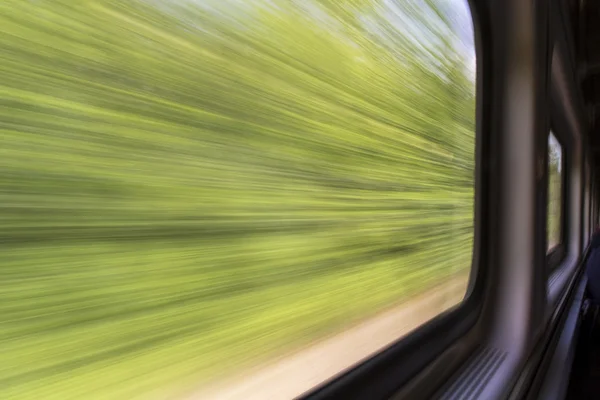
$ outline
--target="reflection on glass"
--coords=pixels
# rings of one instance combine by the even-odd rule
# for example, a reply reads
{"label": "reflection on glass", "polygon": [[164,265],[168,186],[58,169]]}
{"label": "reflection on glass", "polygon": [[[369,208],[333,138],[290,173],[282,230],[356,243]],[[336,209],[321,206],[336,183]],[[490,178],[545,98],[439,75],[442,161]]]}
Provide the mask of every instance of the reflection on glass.
{"label": "reflection on glass", "polygon": [[0,298],[0,399],[36,399],[235,398],[290,398],[344,370],[463,300],[471,264],[474,202],[475,59],[472,24],[466,1],[384,0],[94,0],[8,0],[0,3],[0,215],[1,261]]}
{"label": "reflection on glass", "polygon": [[562,149],[560,144],[551,132],[548,137],[548,193],[547,216],[547,247],[548,251],[561,242],[562,200]]}

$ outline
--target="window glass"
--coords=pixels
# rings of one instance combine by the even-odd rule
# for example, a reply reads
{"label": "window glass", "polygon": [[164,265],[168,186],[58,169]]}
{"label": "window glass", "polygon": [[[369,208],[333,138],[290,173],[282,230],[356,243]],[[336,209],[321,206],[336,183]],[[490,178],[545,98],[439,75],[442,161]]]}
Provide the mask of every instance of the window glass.
{"label": "window glass", "polygon": [[547,216],[547,250],[549,251],[557,245],[561,243],[562,227],[562,213],[563,207],[562,194],[563,190],[562,186],[563,182],[562,176],[563,172],[562,168],[563,166],[562,147],[554,135],[551,132],[548,137],[548,193]]}
{"label": "window glass", "polygon": [[592,171],[591,166],[589,163],[587,169],[586,200],[586,207],[585,211],[586,225],[586,238],[591,239],[592,228],[591,219],[591,214],[592,192],[592,177],[591,173]]}
{"label": "window glass", "polygon": [[[596,228],[594,220],[595,208],[594,210],[595,198],[595,189],[594,178],[592,174],[590,174],[590,192],[589,209],[589,213],[588,217],[589,221],[590,237],[593,235]],[[592,168],[590,168],[590,173],[592,170]]]}
{"label": "window glass", "polygon": [[591,174],[588,179],[588,183],[586,189],[586,208],[585,212],[586,222],[586,230],[587,228],[586,234],[588,238],[591,238]]}
{"label": "window glass", "polygon": [[597,211],[596,206],[597,208],[596,195],[596,190],[597,190],[594,178],[592,178],[592,189],[591,194],[592,192],[591,201],[591,223],[592,235],[596,232],[597,228]]}
{"label": "window glass", "polygon": [[2,250],[0,254],[0,398],[63,399],[202,398],[291,398],[364,359],[463,300],[470,272],[473,242],[475,154],[475,56],[471,15],[464,0],[177,0],[3,1],[0,5],[0,207]]}
{"label": "window glass", "polygon": [[584,176],[583,201],[583,206],[582,215],[583,221],[582,225],[583,233],[583,243],[584,249],[589,242],[590,237],[589,232],[589,191],[590,173],[589,164],[585,161]]}

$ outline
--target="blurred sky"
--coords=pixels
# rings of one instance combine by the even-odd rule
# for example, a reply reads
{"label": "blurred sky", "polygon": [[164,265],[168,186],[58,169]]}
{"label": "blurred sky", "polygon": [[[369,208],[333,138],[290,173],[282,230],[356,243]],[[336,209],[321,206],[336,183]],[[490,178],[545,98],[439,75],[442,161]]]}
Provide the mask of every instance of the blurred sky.
{"label": "blurred sky", "polygon": [[[415,18],[406,14],[406,10],[413,8],[429,16],[427,23],[434,23],[441,21],[432,11],[431,4],[441,9],[451,25],[451,29],[455,35],[454,45],[462,57],[469,76],[474,82],[476,70],[476,60],[474,44],[474,32],[472,18],[469,5],[467,0],[382,0],[387,16],[399,31],[409,32],[413,39],[428,48],[437,37],[419,23],[415,22]],[[167,6],[178,4],[194,4],[228,19],[237,16],[251,17],[254,7],[278,7],[275,0],[255,0],[251,1],[243,0],[180,0],[175,3],[169,1],[165,3],[163,0],[152,0],[158,3],[163,3]],[[317,19],[323,20],[323,15],[306,0],[297,0],[297,4],[306,10],[314,12]],[[376,32],[377,27],[367,22]],[[178,14],[184,18],[186,14]],[[438,28],[445,29],[438,24]]]}

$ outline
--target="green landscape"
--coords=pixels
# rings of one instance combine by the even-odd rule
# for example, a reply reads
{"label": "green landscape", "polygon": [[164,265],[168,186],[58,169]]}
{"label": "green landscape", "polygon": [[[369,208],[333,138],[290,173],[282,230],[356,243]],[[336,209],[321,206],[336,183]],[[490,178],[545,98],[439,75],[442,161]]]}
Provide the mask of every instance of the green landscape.
{"label": "green landscape", "polygon": [[548,194],[547,217],[547,248],[549,252],[555,246],[560,243],[561,237],[561,217],[562,203],[561,199],[562,195],[562,151],[559,143],[551,132],[548,139]]}
{"label": "green landscape", "polygon": [[466,5],[462,0],[186,0],[7,0],[0,2],[0,399],[146,399],[188,392],[329,336],[459,275],[467,278],[472,258],[475,149],[475,101],[473,33]]}

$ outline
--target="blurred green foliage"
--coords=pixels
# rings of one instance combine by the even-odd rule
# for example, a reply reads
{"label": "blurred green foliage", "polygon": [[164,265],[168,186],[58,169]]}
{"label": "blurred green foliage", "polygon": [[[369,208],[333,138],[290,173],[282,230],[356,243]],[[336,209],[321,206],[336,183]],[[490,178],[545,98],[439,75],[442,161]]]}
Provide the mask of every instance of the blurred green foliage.
{"label": "blurred green foliage", "polygon": [[191,387],[323,337],[467,270],[471,264],[474,186],[474,82],[451,9],[459,3],[437,1],[317,0],[196,1],[120,0],[6,0],[0,3],[0,260],[0,399],[134,399],[168,387]]}
{"label": "blurred green foliage", "polygon": [[562,214],[562,192],[563,188],[562,181],[562,147],[551,132],[548,138],[548,185],[547,226],[547,249],[550,250],[555,246],[561,242],[561,234],[562,230],[561,226]]}

